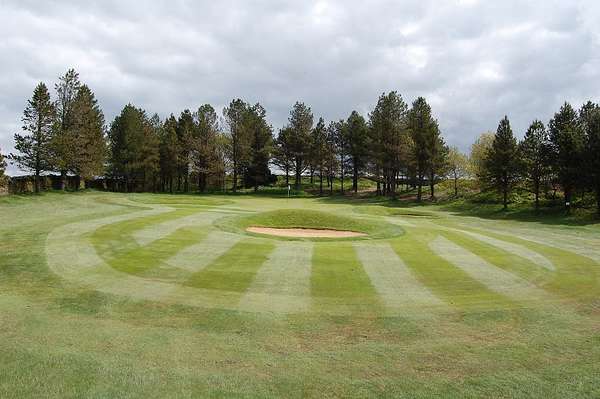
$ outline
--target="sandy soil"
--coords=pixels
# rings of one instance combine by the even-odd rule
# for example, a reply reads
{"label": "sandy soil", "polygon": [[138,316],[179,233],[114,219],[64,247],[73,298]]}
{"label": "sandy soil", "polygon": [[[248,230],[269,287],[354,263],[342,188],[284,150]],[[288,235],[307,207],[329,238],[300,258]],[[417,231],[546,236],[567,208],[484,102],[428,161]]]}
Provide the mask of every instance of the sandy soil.
{"label": "sandy soil", "polygon": [[293,228],[279,228],[257,227],[248,227],[245,231],[256,233],[287,237],[310,237],[333,238],[341,238],[367,236],[367,234],[358,232],[321,229]]}

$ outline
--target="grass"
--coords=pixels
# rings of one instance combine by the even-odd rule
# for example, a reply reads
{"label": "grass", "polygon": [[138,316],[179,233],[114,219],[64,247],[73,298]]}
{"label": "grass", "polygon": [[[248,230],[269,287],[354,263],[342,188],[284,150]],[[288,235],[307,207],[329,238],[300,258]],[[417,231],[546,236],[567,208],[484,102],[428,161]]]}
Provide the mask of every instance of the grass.
{"label": "grass", "polygon": [[[446,209],[448,204],[420,206],[368,198],[272,198],[265,195],[203,196],[99,193],[91,192],[16,196],[0,200],[0,398],[44,397],[53,398],[281,397],[516,398],[540,397],[555,398],[600,397],[600,225],[592,223],[561,223],[557,215],[539,220],[483,217]],[[378,240],[297,242],[254,236],[241,232],[247,223],[264,223],[270,227],[324,227],[368,232]],[[61,266],[84,266],[89,253],[53,251],[52,232],[97,223],[91,232],[78,237],[112,273],[101,280],[77,280],[79,274],[63,275]],[[551,261],[556,270],[544,268],[516,252],[477,239],[464,230],[527,248]],[[493,275],[517,277],[544,297],[514,295],[509,280],[489,280]],[[472,263],[471,269],[435,246],[447,240]],[[123,275],[133,284],[115,294],[110,291]],[[157,293],[137,285],[141,281],[159,282],[164,289]],[[172,258],[182,252],[190,265],[173,266]],[[390,220],[407,223],[403,229],[391,224]],[[229,243],[216,242],[214,237],[228,237]],[[94,273],[96,266],[80,274]]]}
{"label": "grass", "polygon": [[[376,239],[388,238],[403,234],[403,228],[381,220],[377,222],[323,211],[302,209],[281,209],[254,214],[249,216],[224,219],[218,225],[225,230],[240,233],[245,233],[257,236],[262,235],[246,232],[246,228],[251,226],[281,228],[301,228],[326,229],[358,232],[367,234],[367,237],[359,237],[345,238],[345,240]],[[279,238],[289,240],[302,240],[325,241],[332,239],[320,238]]]}

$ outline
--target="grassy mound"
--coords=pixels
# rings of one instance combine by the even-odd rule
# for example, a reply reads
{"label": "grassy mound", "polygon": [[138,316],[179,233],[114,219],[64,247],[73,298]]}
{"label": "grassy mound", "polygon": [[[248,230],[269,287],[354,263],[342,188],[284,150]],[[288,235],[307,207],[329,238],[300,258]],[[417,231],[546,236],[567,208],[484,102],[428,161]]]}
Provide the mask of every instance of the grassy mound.
{"label": "grassy mound", "polygon": [[216,222],[217,226],[227,231],[260,236],[265,236],[245,231],[249,227],[294,228],[321,229],[351,231],[367,234],[363,237],[339,238],[309,238],[277,237],[278,239],[291,240],[330,240],[383,239],[401,235],[405,232],[401,227],[380,221],[376,222],[355,218],[342,216],[326,212],[298,209],[286,209],[266,212],[243,217],[231,217],[222,219]]}
{"label": "grassy mound", "polygon": [[354,212],[359,213],[380,216],[400,216],[404,217],[427,218],[438,218],[439,216],[433,213],[414,209],[412,208],[398,208],[394,207],[374,206],[365,206],[363,207],[359,207],[353,208]]}
{"label": "grassy mound", "polygon": [[202,196],[191,194],[135,194],[128,197],[133,201],[145,204],[176,205],[187,205],[210,206],[214,206],[232,204],[233,201],[219,197]]}

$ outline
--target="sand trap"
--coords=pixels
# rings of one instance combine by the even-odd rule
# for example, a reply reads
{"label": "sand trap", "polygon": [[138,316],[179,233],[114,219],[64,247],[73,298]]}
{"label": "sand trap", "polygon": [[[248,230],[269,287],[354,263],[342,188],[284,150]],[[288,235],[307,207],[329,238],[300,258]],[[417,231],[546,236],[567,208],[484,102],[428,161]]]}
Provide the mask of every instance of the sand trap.
{"label": "sand trap", "polygon": [[253,233],[265,234],[286,237],[304,237],[327,238],[338,238],[357,237],[366,236],[367,234],[358,232],[337,230],[323,229],[293,228],[280,228],[258,227],[249,227],[245,230]]}

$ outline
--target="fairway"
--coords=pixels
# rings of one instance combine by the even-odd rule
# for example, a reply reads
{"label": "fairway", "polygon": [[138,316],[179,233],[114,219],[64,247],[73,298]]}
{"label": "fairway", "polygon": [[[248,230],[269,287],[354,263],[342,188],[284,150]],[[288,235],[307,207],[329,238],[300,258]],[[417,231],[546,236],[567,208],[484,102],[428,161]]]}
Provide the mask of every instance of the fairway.
{"label": "fairway", "polygon": [[73,194],[48,193],[42,196],[7,197],[0,204],[0,397],[159,397],[409,397],[531,397],[564,398],[600,397],[600,225],[575,226],[478,218],[449,213],[436,206],[412,208],[392,207],[391,203],[337,198],[276,198],[261,196],[125,194],[88,192]]}

